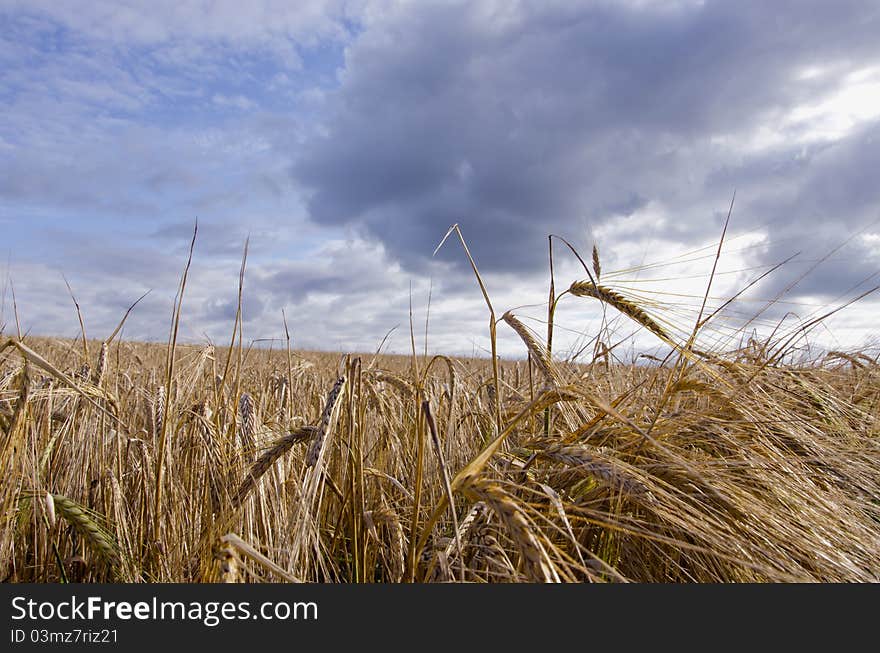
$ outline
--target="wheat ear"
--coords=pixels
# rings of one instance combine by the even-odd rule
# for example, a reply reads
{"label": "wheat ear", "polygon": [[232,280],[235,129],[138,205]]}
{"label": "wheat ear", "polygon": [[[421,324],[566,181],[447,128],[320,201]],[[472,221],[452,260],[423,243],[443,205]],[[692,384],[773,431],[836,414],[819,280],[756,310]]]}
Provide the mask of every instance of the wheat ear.
{"label": "wheat ear", "polygon": [[388,529],[391,540],[390,551],[391,555],[390,568],[392,582],[398,583],[402,579],[405,569],[405,559],[406,543],[404,533],[398,515],[387,506],[364,512],[364,519],[368,530],[378,542],[377,526],[385,524]]}

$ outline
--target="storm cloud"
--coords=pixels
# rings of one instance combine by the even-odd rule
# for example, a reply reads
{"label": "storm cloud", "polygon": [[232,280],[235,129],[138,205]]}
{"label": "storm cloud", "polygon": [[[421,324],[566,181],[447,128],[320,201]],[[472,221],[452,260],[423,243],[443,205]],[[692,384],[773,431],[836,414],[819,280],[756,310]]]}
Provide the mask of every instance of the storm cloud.
{"label": "storm cloud", "polygon": [[733,191],[741,200],[733,222],[740,227],[764,226],[783,233],[794,215],[799,233],[834,220],[842,229],[860,225],[878,207],[876,122],[844,136],[844,142],[815,142],[811,121],[799,125],[795,113],[833,96],[859,71],[880,84],[880,13],[864,3],[683,3],[457,3],[401,5],[371,24],[347,50],[339,87],[326,98],[326,119],[297,155],[292,174],[310,193],[309,214],[318,224],[353,224],[387,245],[391,253],[417,271],[450,224],[460,222],[481,267],[490,270],[530,269],[545,263],[544,239],[551,231],[576,238],[606,220],[623,220],[652,201],[675,219],[666,224],[679,240],[694,242],[718,232]]}

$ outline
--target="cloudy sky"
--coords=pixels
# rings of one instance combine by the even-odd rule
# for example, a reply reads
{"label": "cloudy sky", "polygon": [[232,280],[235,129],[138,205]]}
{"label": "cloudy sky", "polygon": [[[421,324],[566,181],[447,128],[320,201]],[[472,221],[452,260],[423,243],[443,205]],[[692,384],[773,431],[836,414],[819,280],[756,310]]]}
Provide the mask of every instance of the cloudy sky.
{"label": "cloudy sky", "polygon": [[[488,346],[488,312],[459,241],[451,238],[433,255],[449,226],[458,222],[499,316],[510,308],[538,333],[545,332],[549,233],[565,237],[588,262],[592,246],[598,244],[603,283],[639,301],[671,330],[685,334],[696,319],[730,201],[736,193],[729,229],[710,294],[713,307],[791,256],[714,319],[705,336],[716,346],[730,346],[753,329],[788,328],[880,285],[880,4],[864,2],[623,2],[429,2],[278,0],[0,1],[0,223],[2,227],[4,333],[14,332],[13,288],[23,331],[73,337],[80,330],[65,278],[79,301],[90,337],[107,337],[132,301],[149,290],[126,324],[124,338],[166,339],[173,301],[196,219],[200,225],[184,304],[182,334],[187,341],[227,343],[236,309],[238,276],[245,239],[250,237],[243,306],[245,340],[280,338],[284,309],[296,347],[373,351],[390,330],[389,350],[408,351],[411,305],[418,348],[423,348],[427,316],[429,351],[483,354]],[[871,294],[810,334],[811,341],[838,348],[872,341],[878,306]],[[603,313],[596,301],[568,296],[559,301],[557,347],[563,356],[584,346],[602,325]],[[587,274],[561,241],[555,241],[557,289]],[[502,323],[498,331],[505,355],[522,355],[516,336]],[[607,311],[617,341],[637,332],[634,324]],[[635,350],[645,352],[659,343],[640,333]]]}

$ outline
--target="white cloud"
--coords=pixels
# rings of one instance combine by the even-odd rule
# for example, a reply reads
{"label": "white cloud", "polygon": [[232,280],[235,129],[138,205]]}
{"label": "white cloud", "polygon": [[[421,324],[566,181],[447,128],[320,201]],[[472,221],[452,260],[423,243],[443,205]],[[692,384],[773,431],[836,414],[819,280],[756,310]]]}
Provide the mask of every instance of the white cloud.
{"label": "white cloud", "polygon": [[839,87],[817,101],[796,107],[786,116],[786,121],[795,131],[800,133],[798,138],[802,142],[829,140],[838,140],[844,137],[856,127],[880,117],[880,66],[872,66],[847,73],[840,81]]}
{"label": "white cloud", "polygon": [[212,102],[223,107],[229,107],[244,111],[253,109],[257,106],[255,102],[241,95],[228,96],[221,94],[214,94],[212,97]]}

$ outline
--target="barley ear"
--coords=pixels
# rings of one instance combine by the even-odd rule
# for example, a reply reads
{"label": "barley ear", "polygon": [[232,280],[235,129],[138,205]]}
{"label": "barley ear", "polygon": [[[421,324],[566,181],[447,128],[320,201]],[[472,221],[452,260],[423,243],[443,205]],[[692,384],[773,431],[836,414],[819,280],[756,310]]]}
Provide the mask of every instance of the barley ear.
{"label": "barley ear", "polygon": [[244,460],[247,462],[252,462],[254,458],[255,448],[255,442],[254,438],[256,422],[256,418],[254,406],[254,402],[250,394],[242,393],[239,403],[239,415],[240,419],[239,438]]}
{"label": "barley ear", "polygon": [[549,351],[543,344],[539,343],[523,323],[509,311],[502,316],[502,320],[506,322],[520,337],[526,346],[531,356],[533,361],[537,366],[548,383],[555,386],[558,382],[558,377],[554,369]]}
{"label": "barley ear", "polygon": [[642,309],[638,305],[619,294],[601,285],[595,284],[591,281],[579,281],[573,283],[569,289],[570,294],[580,297],[591,297],[599,300],[611,306],[640,324],[669,344],[675,344],[670,335]]}
{"label": "barley ear", "polygon": [[560,578],[550,562],[546,549],[537,536],[521,508],[499,484],[479,476],[470,476],[465,479],[461,489],[465,495],[476,501],[482,501],[488,505],[505,527],[521,553],[526,573],[531,582],[560,582]]}
{"label": "barley ear", "polygon": [[108,360],[109,347],[107,342],[102,342],[98,359],[97,367],[95,371],[93,381],[95,386],[101,387],[106,371]]}
{"label": "barley ear", "polygon": [[114,539],[107,529],[99,523],[97,515],[71,499],[55,493],[52,497],[55,511],[68,522],[83,539],[94,553],[112,567],[117,567],[120,561],[118,548]]}
{"label": "barley ear", "polygon": [[154,434],[157,439],[161,436],[165,409],[166,397],[165,386],[158,386],[156,392],[153,408],[153,420]]}
{"label": "barley ear", "polygon": [[294,444],[312,439],[317,435],[319,428],[312,426],[305,426],[279,439],[255,461],[246,475],[233,498],[233,506],[238,507],[245,501],[260,479],[272,465],[276,461],[284,455]]}
{"label": "barley ear", "polygon": [[329,426],[333,409],[345,383],[345,376],[340,376],[335,383],[329,394],[322,412],[320,424],[316,435],[311,444],[306,461],[306,465],[310,467],[314,466],[319,459],[326,433]]}

